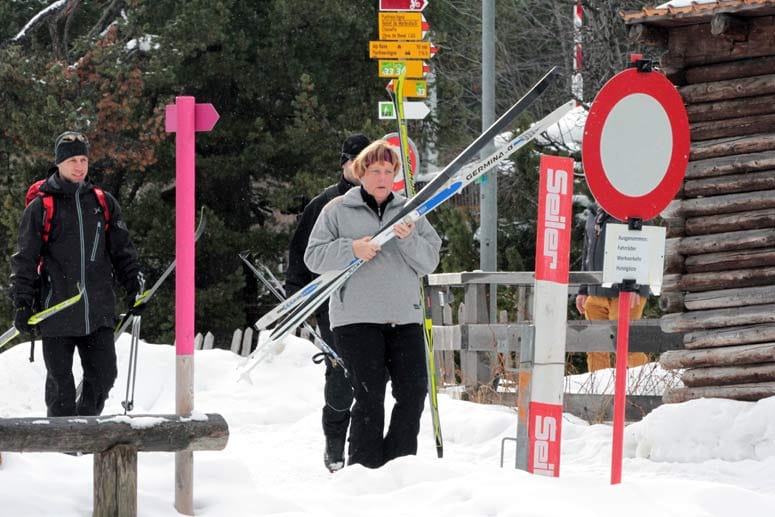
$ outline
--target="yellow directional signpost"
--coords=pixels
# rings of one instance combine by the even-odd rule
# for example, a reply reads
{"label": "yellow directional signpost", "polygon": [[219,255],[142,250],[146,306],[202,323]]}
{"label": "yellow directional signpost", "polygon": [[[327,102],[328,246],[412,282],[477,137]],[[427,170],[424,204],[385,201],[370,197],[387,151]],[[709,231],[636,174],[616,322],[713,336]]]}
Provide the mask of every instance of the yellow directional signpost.
{"label": "yellow directional signpost", "polygon": [[370,58],[375,59],[429,59],[431,56],[431,46],[430,42],[424,41],[370,41]]}
{"label": "yellow directional signpost", "polygon": [[[421,120],[430,113],[429,107],[422,102],[406,102],[404,98],[426,98],[428,94],[427,82],[423,79],[430,68],[422,61],[412,61],[430,59],[438,50],[428,41],[422,41],[429,29],[429,25],[420,12],[427,6],[429,0],[379,0],[379,41],[370,41],[370,58],[379,60],[379,77],[391,77],[388,88],[392,93],[390,102],[380,102],[379,107],[379,118],[397,119],[399,129],[397,143],[400,148],[402,159],[405,163],[403,178],[393,184],[393,188],[404,189],[408,197],[415,193],[409,172],[416,173],[420,167],[415,148],[413,159],[407,131],[407,119]],[[444,456],[438,409],[436,375],[430,316],[423,308],[425,353],[427,363],[429,404],[432,416],[433,430],[438,458]],[[425,300],[422,280],[420,284],[421,299]]]}
{"label": "yellow directional signpost", "polygon": [[427,82],[424,80],[415,80],[405,79],[404,82],[404,93],[405,97],[422,98],[427,98]]}
{"label": "yellow directional signpost", "polygon": [[428,25],[421,13],[417,12],[379,12],[379,36],[380,40],[422,40],[424,33],[428,29]]}

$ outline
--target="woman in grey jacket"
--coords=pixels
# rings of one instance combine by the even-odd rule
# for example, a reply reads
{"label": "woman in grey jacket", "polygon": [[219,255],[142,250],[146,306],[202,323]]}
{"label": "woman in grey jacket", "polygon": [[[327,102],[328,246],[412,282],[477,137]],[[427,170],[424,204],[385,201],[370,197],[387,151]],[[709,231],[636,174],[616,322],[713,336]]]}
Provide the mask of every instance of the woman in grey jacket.
{"label": "woman in grey jacket", "polygon": [[[441,239],[425,218],[411,224],[396,223],[393,228],[396,238],[380,246],[369,241],[402,207],[406,199],[392,192],[393,180],[401,164],[395,149],[382,139],[367,146],[354,161],[354,172],[361,180],[361,187],[352,189],[325,206],[312,231],[305,254],[305,262],[311,271],[318,273],[343,268],[356,257],[367,261],[329,301],[331,325],[339,350],[355,378],[348,464],[360,464],[375,469],[395,457],[416,454],[417,439],[427,386],[419,279],[434,270],[438,264]],[[385,371],[390,375],[395,402],[388,430],[384,435]]]}

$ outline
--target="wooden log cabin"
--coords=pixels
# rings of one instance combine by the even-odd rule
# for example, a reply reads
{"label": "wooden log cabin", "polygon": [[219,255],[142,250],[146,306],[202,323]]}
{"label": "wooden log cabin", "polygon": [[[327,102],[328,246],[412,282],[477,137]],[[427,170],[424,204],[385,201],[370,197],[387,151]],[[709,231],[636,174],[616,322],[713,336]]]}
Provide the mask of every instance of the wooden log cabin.
{"label": "wooden log cabin", "polygon": [[705,397],[718,397],[752,401],[775,395],[775,0],[730,0],[696,4],[679,2],[622,14],[630,38],[649,54],[656,48],[660,51],[659,66],[678,89],[685,102],[691,129],[690,159],[682,190],[662,215],[667,224],[666,271],[660,304],[665,312],[660,321],[663,331],[684,333],[684,349],[665,352],[659,360],[664,368],[681,369],[684,386],[665,393],[664,402],[676,402]]}

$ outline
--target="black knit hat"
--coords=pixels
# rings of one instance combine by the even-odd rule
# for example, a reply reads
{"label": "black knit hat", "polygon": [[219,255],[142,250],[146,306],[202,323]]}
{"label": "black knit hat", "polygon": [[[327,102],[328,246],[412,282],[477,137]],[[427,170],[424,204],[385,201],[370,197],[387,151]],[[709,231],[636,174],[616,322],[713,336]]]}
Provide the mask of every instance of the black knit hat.
{"label": "black knit hat", "polygon": [[81,133],[73,131],[66,131],[58,136],[55,141],[54,151],[55,157],[55,164],[59,164],[70,157],[83,155],[88,157],[89,145],[87,138]]}
{"label": "black knit hat", "polygon": [[340,166],[343,166],[348,160],[355,159],[362,150],[370,144],[370,140],[363,134],[355,134],[348,137],[344,142],[341,149]]}

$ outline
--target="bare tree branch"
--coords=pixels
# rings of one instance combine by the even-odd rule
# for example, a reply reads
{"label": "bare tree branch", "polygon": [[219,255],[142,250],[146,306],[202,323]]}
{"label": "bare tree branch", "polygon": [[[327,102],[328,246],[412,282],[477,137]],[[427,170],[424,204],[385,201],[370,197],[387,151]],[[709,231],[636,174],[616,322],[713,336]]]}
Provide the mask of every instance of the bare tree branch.
{"label": "bare tree branch", "polygon": [[58,17],[59,19],[64,18],[64,26],[62,32],[62,46],[64,59],[69,63],[69,55],[70,31],[75,13],[77,12],[82,0],[68,0],[67,6]]}
{"label": "bare tree branch", "polygon": [[113,0],[104,10],[98,22],[92,28],[87,35],[89,39],[95,38],[100,34],[119,17],[126,4],[126,0]]}
{"label": "bare tree branch", "polygon": [[14,42],[22,44],[30,40],[32,33],[39,27],[45,23],[50,22],[50,19],[58,14],[61,10],[65,9],[68,0],[57,0],[46,8],[40,11],[28,21],[20,31],[12,38],[4,43],[3,47],[9,43]]}

